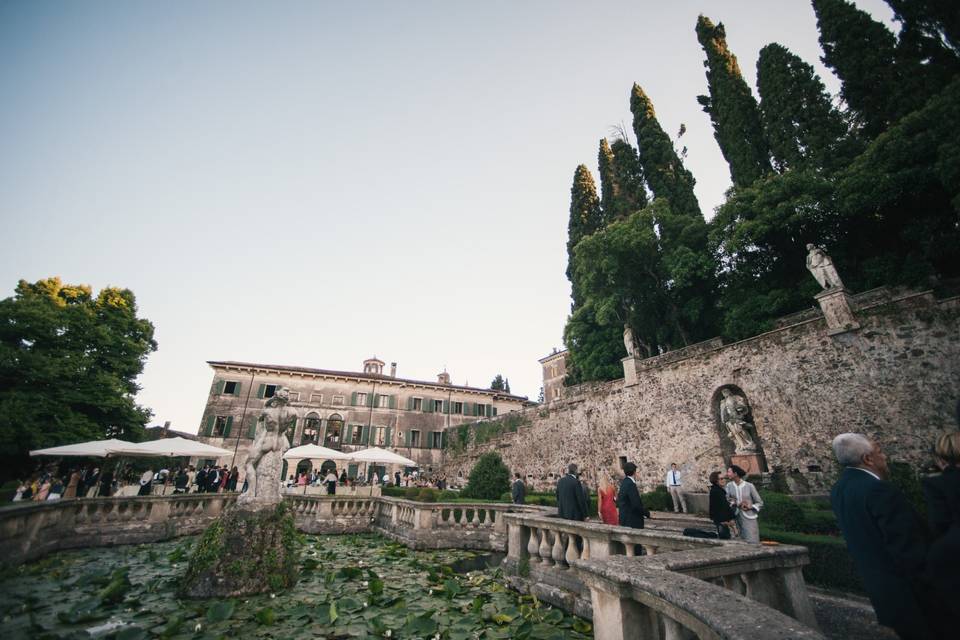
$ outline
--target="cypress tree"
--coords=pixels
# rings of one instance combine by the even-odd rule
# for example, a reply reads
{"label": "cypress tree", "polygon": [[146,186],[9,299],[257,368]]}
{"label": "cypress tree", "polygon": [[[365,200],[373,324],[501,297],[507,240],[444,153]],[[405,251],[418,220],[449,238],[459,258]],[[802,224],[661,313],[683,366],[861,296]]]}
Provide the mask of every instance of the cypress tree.
{"label": "cypress tree", "polygon": [[603,227],[602,214],[594,180],[588,168],[584,165],[579,165],[575,171],[571,192],[570,216],[568,226],[568,240],[567,247],[568,257],[567,276],[573,286],[572,294],[574,307],[579,306],[579,296],[572,274],[573,249],[580,240]]}
{"label": "cypress tree", "polygon": [[813,0],[813,7],[817,16],[820,43],[824,53],[821,59],[838,76],[842,84],[840,95],[854,114],[866,137],[872,138],[885,130],[901,116],[917,107],[922,98],[906,88],[914,83],[907,80],[902,64],[898,62],[897,43],[894,33],[846,0]]}
{"label": "cypress tree", "polygon": [[614,154],[606,138],[601,138],[598,155],[598,165],[601,187],[601,206],[603,218],[606,223],[614,219],[614,202],[619,188],[614,171]]}
{"label": "cypress tree", "polygon": [[702,217],[699,205],[693,189],[695,181],[691,173],[686,169],[677,154],[669,137],[659,124],[651,101],[639,85],[633,84],[630,105],[633,116],[633,125],[639,149],[639,160],[648,185],[656,198],[664,198],[670,202],[671,209],[678,214]]}
{"label": "cypress tree", "polygon": [[622,219],[643,208],[647,205],[647,198],[644,175],[637,151],[630,143],[622,139],[617,139],[612,144],[614,174],[618,187],[618,193],[614,200],[614,219]]}
{"label": "cypress tree", "polygon": [[902,24],[901,38],[921,38],[930,46],[939,46],[946,41],[954,54],[960,53],[960,11],[955,0],[885,0],[894,12],[894,18]]}
{"label": "cypress tree", "polygon": [[698,100],[711,119],[718,144],[730,168],[731,177],[735,187],[747,186],[771,171],[768,148],[764,139],[758,106],[749,87],[743,79],[736,57],[727,46],[723,23],[714,25],[710,19],[702,15],[698,19],[696,27],[697,37],[706,55],[705,67],[710,96],[698,96]]}
{"label": "cypress tree", "polygon": [[822,169],[828,166],[839,166],[851,159],[853,145],[848,141],[846,124],[841,114],[834,108],[822,82],[812,67],[780,44],[772,43],[761,49],[757,64],[757,83],[761,100],[760,109],[765,136],[769,143],[777,168],[781,171],[798,168]]}

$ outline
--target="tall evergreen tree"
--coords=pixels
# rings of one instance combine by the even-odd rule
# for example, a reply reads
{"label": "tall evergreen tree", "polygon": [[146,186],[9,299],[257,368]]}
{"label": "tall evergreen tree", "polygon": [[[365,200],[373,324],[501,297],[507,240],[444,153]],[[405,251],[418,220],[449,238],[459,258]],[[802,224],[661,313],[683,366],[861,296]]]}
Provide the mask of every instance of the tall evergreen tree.
{"label": "tall evergreen tree", "polygon": [[946,43],[953,53],[960,53],[960,11],[955,0],[885,0],[894,12],[895,19],[902,24],[901,38],[922,38],[930,46]]}
{"label": "tall evergreen tree", "polygon": [[605,225],[621,219],[646,206],[647,200],[643,172],[637,152],[629,142],[620,138],[615,140],[611,146],[606,139],[601,139],[598,157],[599,170],[601,181],[601,205]]}
{"label": "tall evergreen tree", "polygon": [[768,147],[764,139],[758,106],[749,87],[743,79],[736,57],[728,48],[723,23],[714,25],[710,19],[702,15],[698,18],[696,29],[698,39],[706,55],[705,65],[710,96],[698,96],[698,100],[711,119],[718,144],[730,168],[731,177],[735,187],[747,186],[771,171]]}
{"label": "tall evergreen tree", "polygon": [[765,134],[778,169],[782,172],[788,169],[802,168],[819,169],[841,166],[849,161],[858,148],[847,134],[847,126],[842,115],[834,108],[823,84],[812,67],[780,44],[772,43],[761,49],[757,64],[757,83],[761,100],[760,109]]}
{"label": "tall evergreen tree", "polygon": [[602,138],[599,145],[598,158],[598,168],[600,179],[601,207],[605,224],[613,219],[614,201],[619,190],[619,185],[614,172],[614,155],[607,138]]}
{"label": "tall evergreen tree", "polygon": [[669,137],[662,128],[657,119],[652,102],[640,86],[634,83],[631,94],[630,106],[633,116],[633,124],[639,150],[639,159],[648,185],[656,198],[664,198],[670,202],[671,210],[678,214],[702,217],[701,211],[693,189],[695,181],[692,175],[685,167],[677,154]]}
{"label": "tall evergreen tree", "polygon": [[916,60],[898,56],[897,38],[883,24],[872,19],[870,15],[845,0],[811,0],[817,16],[821,47],[825,55],[820,59],[840,78],[842,85],[840,95],[854,114],[864,133],[869,139],[877,136],[902,116],[919,107],[929,95],[917,90],[919,83],[924,83],[927,75]]}
{"label": "tall evergreen tree", "polygon": [[[573,283],[571,261],[572,263],[573,249],[582,238],[591,234],[603,226],[602,212],[594,180],[588,168],[584,165],[579,165],[575,171],[571,193],[570,215],[568,225],[568,238],[567,247],[568,257],[567,278]],[[575,285],[573,285],[573,300],[574,307],[578,306],[578,293]]]}

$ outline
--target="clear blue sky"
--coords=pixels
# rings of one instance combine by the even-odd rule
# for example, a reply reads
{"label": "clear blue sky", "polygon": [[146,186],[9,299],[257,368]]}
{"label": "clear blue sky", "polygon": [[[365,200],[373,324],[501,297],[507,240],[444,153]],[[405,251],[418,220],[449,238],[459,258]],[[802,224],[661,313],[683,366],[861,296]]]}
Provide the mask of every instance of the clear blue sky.
{"label": "clear blue sky", "polygon": [[[514,392],[536,398],[541,382],[538,359],[560,345],[569,303],[565,247],[570,185],[575,167],[584,162],[596,173],[597,142],[621,121],[630,127],[629,92],[635,80],[651,95],[664,128],[673,133],[686,123],[687,166],[696,175],[699,201],[709,217],[729,186],[729,175],[695,95],[707,92],[701,52],[693,30],[699,12],[723,23],[748,82],[754,83],[757,51],[770,41],[780,42],[816,66],[833,91],[838,84],[820,64],[815,19],[809,3],[793,0],[586,3],[565,1],[401,2],[64,2],[0,0],[0,216],[4,239],[0,262],[0,296],[11,295],[17,280],[59,276],[68,282],[129,287],[136,293],[141,315],[154,321],[159,348],[147,361],[139,401],[154,411],[153,425],[170,419],[177,430],[196,431],[212,377],[205,360],[225,359],[355,370],[371,355],[399,363],[399,376],[432,380],[446,366],[456,383],[486,386],[498,371],[508,377]],[[857,3],[886,22],[892,14],[881,0]]]}

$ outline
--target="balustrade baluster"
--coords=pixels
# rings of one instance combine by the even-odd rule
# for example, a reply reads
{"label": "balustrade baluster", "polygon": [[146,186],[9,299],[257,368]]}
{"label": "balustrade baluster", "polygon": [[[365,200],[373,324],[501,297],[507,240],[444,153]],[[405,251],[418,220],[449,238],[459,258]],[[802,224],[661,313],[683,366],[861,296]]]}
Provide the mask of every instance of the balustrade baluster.
{"label": "balustrade baluster", "polygon": [[549,537],[556,534],[548,530],[544,529],[542,532],[539,549],[539,555],[543,563],[549,565],[553,563],[551,552],[552,546],[549,541]]}
{"label": "balustrade baluster", "polygon": [[627,557],[635,557],[635,549],[634,544],[627,542],[629,543],[624,543],[625,551]]}
{"label": "balustrade baluster", "polygon": [[564,558],[564,546],[562,541],[564,537],[570,538],[569,536],[560,532],[556,532],[554,535],[554,543],[551,550],[551,556],[555,565],[559,568],[566,568]]}
{"label": "balustrade baluster", "polygon": [[472,515],[471,521],[470,522],[471,526],[477,527],[480,523],[479,513],[480,509],[474,509]]}
{"label": "balustrade baluster", "polygon": [[529,539],[527,547],[527,550],[530,562],[535,562],[539,561],[539,543],[540,545],[539,537],[540,533],[539,530],[533,527],[529,527]]}
{"label": "balustrade baluster", "polygon": [[582,550],[581,554],[580,559],[585,560],[590,559],[590,542],[586,537],[581,537]]}
{"label": "balustrade baluster", "polygon": [[577,544],[577,536],[571,534],[567,534],[567,541],[565,559],[567,566],[572,565],[575,561],[579,559],[580,555]]}

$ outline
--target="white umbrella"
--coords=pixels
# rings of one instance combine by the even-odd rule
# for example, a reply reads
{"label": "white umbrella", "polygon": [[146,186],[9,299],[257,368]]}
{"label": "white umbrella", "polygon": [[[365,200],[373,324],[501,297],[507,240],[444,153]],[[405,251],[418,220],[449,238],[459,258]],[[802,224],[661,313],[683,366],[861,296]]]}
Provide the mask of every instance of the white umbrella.
{"label": "white umbrella", "polygon": [[286,459],[319,459],[342,460],[352,459],[350,455],[328,448],[314,444],[308,444],[288,449],[282,457]]}
{"label": "white umbrella", "polygon": [[30,451],[30,456],[68,456],[105,457],[109,455],[118,453],[119,449],[135,445],[133,443],[117,439],[107,439],[105,440],[97,440],[72,444]]}
{"label": "white umbrella", "polygon": [[380,463],[395,464],[407,466],[417,466],[416,462],[391,451],[377,447],[371,447],[360,451],[349,454],[350,458],[355,461],[374,463]]}
{"label": "white umbrella", "polygon": [[110,452],[128,456],[167,457],[183,457],[216,458],[232,455],[232,451],[199,442],[192,441],[181,437],[174,437],[140,443],[128,443],[123,447]]}

